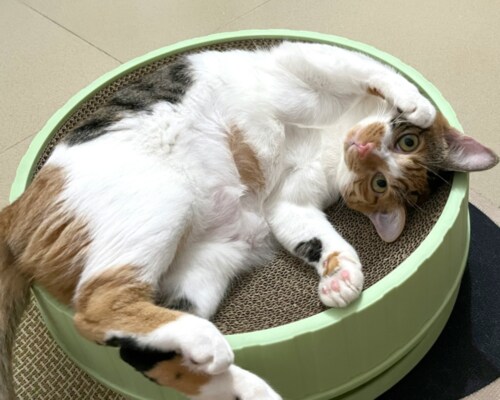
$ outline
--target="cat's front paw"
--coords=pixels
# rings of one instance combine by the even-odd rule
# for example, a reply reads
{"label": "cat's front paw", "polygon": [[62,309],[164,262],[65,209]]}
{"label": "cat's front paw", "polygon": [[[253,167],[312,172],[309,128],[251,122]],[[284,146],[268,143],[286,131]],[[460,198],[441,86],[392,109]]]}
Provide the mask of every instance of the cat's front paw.
{"label": "cat's front paw", "polygon": [[322,303],[329,307],[341,308],[346,306],[359,297],[363,287],[364,277],[361,268],[361,264],[357,255],[352,254],[345,252],[332,252],[323,262],[323,272],[318,289],[320,299]]}
{"label": "cat's front paw", "polygon": [[426,128],[432,125],[436,116],[436,111],[433,105],[417,91],[412,93],[401,93],[394,101],[395,106],[402,115],[403,118],[412,124],[422,128]]}
{"label": "cat's front paw", "polygon": [[432,125],[436,116],[436,109],[428,99],[421,94],[415,86],[407,81],[399,75],[389,77],[379,77],[374,79],[371,83],[368,90],[372,94],[378,95],[383,98],[399,112],[404,119],[412,124],[422,128],[426,128]]}

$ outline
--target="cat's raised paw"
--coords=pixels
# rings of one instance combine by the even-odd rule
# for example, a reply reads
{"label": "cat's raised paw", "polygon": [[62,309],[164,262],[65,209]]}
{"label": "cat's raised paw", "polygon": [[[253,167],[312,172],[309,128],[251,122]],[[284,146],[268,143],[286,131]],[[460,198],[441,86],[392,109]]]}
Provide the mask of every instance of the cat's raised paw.
{"label": "cat's raised paw", "polygon": [[320,299],[325,306],[338,308],[346,306],[359,297],[363,287],[364,277],[362,272],[360,263],[356,257],[344,253],[334,252],[329,255],[323,263],[323,275],[320,281],[318,289]]}
{"label": "cat's raised paw", "polygon": [[436,110],[429,101],[417,92],[406,96],[401,96],[401,98],[396,101],[396,105],[407,121],[419,127],[426,128],[430,126],[434,121],[436,114]]}
{"label": "cat's raised paw", "polygon": [[436,115],[436,109],[428,99],[422,95],[414,85],[407,81],[402,77],[398,75],[392,75],[388,76],[378,76],[373,79],[367,92],[383,98],[397,110],[405,120],[421,128],[428,128],[434,122]]}

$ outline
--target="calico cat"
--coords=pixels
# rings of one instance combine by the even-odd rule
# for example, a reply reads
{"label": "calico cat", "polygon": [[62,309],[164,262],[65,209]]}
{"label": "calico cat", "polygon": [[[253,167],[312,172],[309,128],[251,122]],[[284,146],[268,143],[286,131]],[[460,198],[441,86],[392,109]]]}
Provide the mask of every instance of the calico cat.
{"label": "calico cat", "polygon": [[269,400],[281,397],[259,377],[234,365],[232,350],[221,333],[208,319],[214,314],[233,276],[270,259],[277,243],[315,268],[319,275],[318,295],[325,306],[344,307],[360,295],[363,284],[362,266],[354,248],[342,238],[321,211],[339,199],[369,217],[382,240],[394,242],[403,231],[407,207],[428,194],[428,173],[441,170],[470,171],[492,168],[499,158],[488,148],[454,130],[417,88],[390,68],[363,55],[327,45],[286,42],[270,49],[253,51],[205,52],[189,55],[118,92],[109,103],[72,131],[57,147],[24,194],[0,213],[0,400],[12,400],[11,355],[14,332],[26,303],[29,285],[35,280],[60,301],[73,307],[75,328],[86,338],[102,345],[119,346],[121,357],[147,377],[197,400]]}

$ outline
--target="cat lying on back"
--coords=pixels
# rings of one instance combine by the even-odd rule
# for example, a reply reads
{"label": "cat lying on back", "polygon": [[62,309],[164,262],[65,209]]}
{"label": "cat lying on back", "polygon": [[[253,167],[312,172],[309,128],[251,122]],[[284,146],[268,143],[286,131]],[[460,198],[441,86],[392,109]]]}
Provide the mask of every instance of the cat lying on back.
{"label": "cat lying on back", "polygon": [[491,150],[454,130],[417,88],[388,67],[365,56],[328,45],[285,43],[269,50],[209,52],[190,55],[123,89],[61,142],[24,194],[0,213],[0,400],[12,400],[11,353],[14,331],[25,306],[29,285],[35,280],[60,301],[74,307],[76,328],[84,337],[100,344],[119,346],[122,358],[158,384],[172,387],[197,400],[261,400],[281,398],[262,379],[234,365],[232,350],[219,330],[207,320],[214,314],[232,278],[251,267],[272,258],[275,240],[316,269],[319,276],[318,294],[324,305],[343,308],[359,296],[363,286],[362,267],[355,249],[327,222],[322,210],[342,197],[347,206],[368,216],[383,241],[396,241],[405,226],[406,206],[427,195],[429,170],[475,171],[493,167],[499,159]]}

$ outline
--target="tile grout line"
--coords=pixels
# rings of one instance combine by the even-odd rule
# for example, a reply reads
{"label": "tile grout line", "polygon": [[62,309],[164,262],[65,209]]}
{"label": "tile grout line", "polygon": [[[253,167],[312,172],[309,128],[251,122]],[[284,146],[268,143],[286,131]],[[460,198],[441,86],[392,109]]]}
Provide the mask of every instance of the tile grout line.
{"label": "tile grout line", "polygon": [[38,10],[27,4],[21,0],[18,0],[21,4],[35,12],[41,16],[55,24],[69,33],[74,36],[88,44],[92,47],[110,57],[121,64],[123,64],[123,62],[104,50],[98,47],[92,43],[64,26]]}
{"label": "tile grout line", "polygon": [[216,28],[213,32],[215,33],[219,32],[219,30],[225,26],[227,26],[236,21],[246,16],[261,7],[270,2],[272,0],[266,0],[251,9],[236,17],[224,23]]}
{"label": "tile grout line", "polygon": [[13,144],[12,144],[5,148],[0,150],[0,155],[5,153],[13,148],[27,139],[28,139],[34,136],[36,134],[29,134],[28,136],[24,137],[18,141]]}

